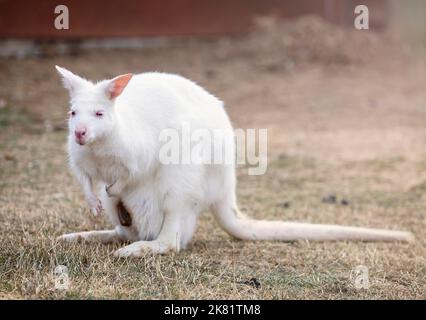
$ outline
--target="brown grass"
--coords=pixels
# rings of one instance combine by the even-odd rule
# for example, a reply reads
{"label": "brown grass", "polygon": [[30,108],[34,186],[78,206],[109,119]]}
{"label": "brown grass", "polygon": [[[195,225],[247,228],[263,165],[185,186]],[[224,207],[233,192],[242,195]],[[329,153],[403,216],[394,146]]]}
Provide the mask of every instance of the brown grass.
{"label": "brown grass", "polygon": [[[229,62],[214,54],[221,40],[139,51],[91,52],[75,57],[0,61],[0,98],[5,102],[0,109],[0,298],[156,298],[333,299],[425,299],[426,268],[425,257],[426,168],[425,123],[426,79],[422,62],[415,61],[383,62],[366,65],[324,65],[320,63],[298,66],[293,70],[254,69],[242,58]],[[269,128],[269,165],[267,174],[259,177],[247,176],[245,168],[239,169],[239,202],[244,211],[259,218],[346,224],[409,230],[416,235],[414,244],[388,243],[240,242],[232,239],[219,229],[208,213],[201,216],[196,234],[188,249],[178,254],[146,257],[137,261],[115,259],[111,253],[119,246],[86,244],[66,245],[55,242],[55,237],[65,232],[107,228],[105,221],[91,218],[79,187],[67,168],[63,125],[66,114],[66,96],[53,69],[54,64],[60,64],[88,77],[97,79],[130,71],[161,70],[180,73],[196,80],[226,101],[230,116],[238,127]],[[55,290],[52,272],[58,264],[69,267],[71,285],[68,291]],[[369,268],[370,289],[354,289],[351,269],[363,264]],[[246,282],[254,276],[262,285],[256,289]],[[336,195],[337,203],[325,203],[321,200],[328,195]]]}

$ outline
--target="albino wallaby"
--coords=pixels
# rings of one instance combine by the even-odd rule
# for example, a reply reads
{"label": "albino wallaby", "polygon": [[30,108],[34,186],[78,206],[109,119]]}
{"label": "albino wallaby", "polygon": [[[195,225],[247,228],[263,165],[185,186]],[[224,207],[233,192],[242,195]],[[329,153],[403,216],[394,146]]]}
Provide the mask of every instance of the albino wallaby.
{"label": "albino wallaby", "polygon": [[[236,201],[235,162],[217,165],[201,164],[164,165],[158,158],[160,146],[159,136],[161,131],[168,128],[180,129],[182,122],[190,123],[192,128],[204,128],[208,130],[232,130],[232,126],[221,101],[193,82],[180,76],[162,73],[125,74],[112,79],[93,83],[78,76],[63,68],[56,66],[70,95],[68,150],[70,166],[80,182],[92,212],[96,215],[104,211],[114,226],[114,230],[80,232],[62,235],[59,239],[67,241],[87,240],[105,243],[123,241],[134,242],[114,252],[119,257],[141,257],[147,252],[162,253],[172,250],[177,251],[185,247],[193,236],[198,214],[205,208],[211,208],[216,220],[225,231],[236,238],[246,240],[325,240],[410,241],[413,235],[407,232],[332,225],[321,225],[275,221],[254,220],[246,217],[239,212]],[[231,144],[235,149],[233,137],[224,135],[223,139],[231,139]]]}

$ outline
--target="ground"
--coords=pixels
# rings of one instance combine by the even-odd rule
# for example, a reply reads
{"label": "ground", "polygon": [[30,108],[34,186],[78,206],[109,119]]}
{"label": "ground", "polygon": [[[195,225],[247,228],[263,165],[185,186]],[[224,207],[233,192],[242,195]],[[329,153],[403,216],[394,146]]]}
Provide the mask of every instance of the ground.
{"label": "ground", "polygon": [[[417,56],[394,55],[388,49],[379,56],[374,52],[366,58],[333,59],[323,54],[300,61],[300,50],[292,55],[282,51],[278,59],[266,60],[264,48],[257,53],[228,49],[254,41],[226,39],[179,41],[141,50],[91,51],[69,56],[53,56],[15,60],[0,60],[0,229],[0,298],[157,298],[290,299],[365,299],[426,299],[425,227],[426,197],[426,76],[424,58]],[[104,220],[91,217],[79,186],[68,169],[65,149],[67,96],[54,70],[55,63],[92,79],[101,79],[122,73],[158,70],[178,73],[195,80],[224,101],[235,127],[268,129],[268,172],[262,176],[248,176],[246,168],[238,169],[238,193],[241,210],[256,218],[341,224],[407,230],[413,232],[416,238],[415,243],[309,242],[243,242],[232,239],[217,226],[207,211],[201,216],[196,233],[187,250],[177,254],[149,256],[139,260],[120,260],[111,255],[120,245],[64,244],[54,241],[57,236],[67,232],[108,228]],[[54,270],[60,264],[69,269],[69,290],[55,289]],[[369,288],[356,289],[354,269],[360,265],[368,268]]]}

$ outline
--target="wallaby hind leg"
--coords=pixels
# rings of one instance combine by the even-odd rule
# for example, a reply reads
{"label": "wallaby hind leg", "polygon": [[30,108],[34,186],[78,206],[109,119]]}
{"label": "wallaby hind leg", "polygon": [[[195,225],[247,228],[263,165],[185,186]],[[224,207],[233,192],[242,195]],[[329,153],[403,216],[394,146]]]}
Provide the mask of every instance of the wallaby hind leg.
{"label": "wallaby hind leg", "polygon": [[117,250],[114,254],[118,257],[141,257],[148,253],[161,254],[172,251],[178,252],[187,245],[187,244],[192,237],[195,227],[198,213],[197,209],[175,203],[177,205],[171,205],[166,208],[162,228],[156,240],[148,241],[138,241]]}

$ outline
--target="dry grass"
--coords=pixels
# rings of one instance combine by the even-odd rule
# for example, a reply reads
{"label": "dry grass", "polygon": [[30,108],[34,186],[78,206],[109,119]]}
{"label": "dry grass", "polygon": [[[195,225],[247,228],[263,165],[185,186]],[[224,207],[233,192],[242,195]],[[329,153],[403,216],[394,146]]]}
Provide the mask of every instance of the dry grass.
{"label": "dry grass", "polygon": [[[133,52],[88,53],[77,57],[58,57],[17,61],[0,61],[0,96],[7,104],[0,109],[0,298],[155,298],[334,299],[363,299],[426,298],[425,285],[426,140],[425,123],[426,78],[420,62],[388,64],[324,66],[318,64],[298,67],[292,71],[254,70],[242,59],[231,63],[210,54],[219,44],[213,42]],[[267,174],[260,177],[247,176],[244,168],[239,170],[239,205],[249,214],[260,218],[346,224],[411,230],[416,236],[415,244],[387,243],[241,242],[233,240],[219,229],[207,213],[201,217],[195,237],[185,252],[163,256],[148,256],[138,261],[116,259],[111,254],[118,246],[86,244],[66,245],[55,242],[55,237],[65,232],[107,228],[106,222],[90,217],[79,188],[66,166],[65,141],[66,131],[60,130],[66,110],[66,95],[53,71],[53,64],[60,64],[97,79],[122,72],[157,69],[178,72],[195,79],[226,101],[232,118],[237,126],[269,129],[269,165]],[[52,271],[58,264],[69,267],[71,286],[67,292],[55,290]],[[350,271],[358,265],[369,267],[370,289],[355,290]],[[262,286],[256,289],[245,282],[255,276]],[[324,203],[321,198],[336,194],[337,203]]]}

